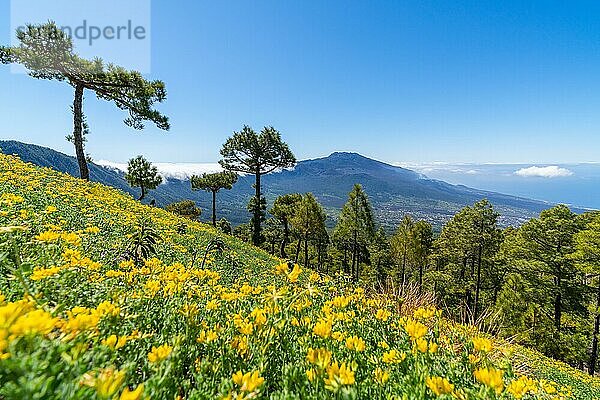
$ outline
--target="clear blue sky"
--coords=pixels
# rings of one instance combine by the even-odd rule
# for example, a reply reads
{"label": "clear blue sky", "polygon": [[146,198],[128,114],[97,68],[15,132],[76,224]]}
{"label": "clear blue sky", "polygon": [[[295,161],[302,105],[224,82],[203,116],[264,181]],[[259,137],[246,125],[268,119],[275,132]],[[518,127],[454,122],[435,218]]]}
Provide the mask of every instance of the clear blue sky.
{"label": "clear blue sky", "polygon": [[[277,127],[300,159],[325,155],[336,150],[356,151],[388,162],[424,162],[438,160],[457,162],[561,162],[600,161],[600,2],[547,1],[359,1],[152,1],[152,77],[166,81],[169,100],[159,108],[171,118],[172,129],[168,134],[151,127],[139,133],[122,125],[123,112],[89,94],[85,106],[92,132],[87,148],[94,158],[123,161],[139,153],[157,162],[209,162],[218,160],[220,146],[229,134],[246,123],[258,129],[267,123]],[[7,66],[0,66],[0,108],[3,122],[0,137],[37,143],[73,154],[72,146],[63,139],[71,130],[72,89],[65,84],[37,81],[24,75],[11,74]],[[10,0],[0,0],[0,42],[8,43],[10,35]]]}

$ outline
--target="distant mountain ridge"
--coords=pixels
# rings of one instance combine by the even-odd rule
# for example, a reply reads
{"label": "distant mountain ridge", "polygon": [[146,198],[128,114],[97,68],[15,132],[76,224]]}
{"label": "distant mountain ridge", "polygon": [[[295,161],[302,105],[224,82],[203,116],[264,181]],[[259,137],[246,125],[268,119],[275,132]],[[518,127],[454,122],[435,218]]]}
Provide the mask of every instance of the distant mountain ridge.
{"label": "distant mountain ridge", "polygon": [[[430,179],[424,175],[405,168],[395,166],[371,159],[356,153],[336,152],[327,157],[301,161],[292,169],[269,174],[263,180],[265,195],[269,204],[279,195],[294,192],[312,192],[326,208],[329,218],[329,225],[333,224],[353,185],[360,182],[370,198],[377,218],[386,228],[393,229],[407,212],[416,218],[426,219],[439,227],[461,208],[486,197],[500,212],[502,225],[517,225],[536,215],[542,210],[551,206],[549,203],[469,188],[461,185],[452,185],[442,181]],[[45,147],[13,141],[0,141],[0,148],[4,154],[17,154],[22,160],[78,176],[78,166],[75,158]],[[232,190],[219,192],[218,203],[219,215],[227,218],[234,224],[247,222],[250,216],[246,209],[247,202],[253,192],[253,177],[242,176]],[[211,200],[209,194],[201,191],[192,191],[190,181],[171,178],[150,193],[148,201],[153,198],[159,206],[183,199],[193,199],[205,212],[202,219],[207,219]],[[90,179],[122,190],[136,196],[139,190],[130,188],[124,179],[124,172],[90,163]]]}

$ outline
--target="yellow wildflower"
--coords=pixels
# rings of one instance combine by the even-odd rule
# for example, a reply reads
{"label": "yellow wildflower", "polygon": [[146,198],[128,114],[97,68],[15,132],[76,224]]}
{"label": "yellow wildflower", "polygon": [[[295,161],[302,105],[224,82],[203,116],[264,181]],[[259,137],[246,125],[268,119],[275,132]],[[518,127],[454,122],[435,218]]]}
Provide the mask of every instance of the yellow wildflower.
{"label": "yellow wildflower", "polygon": [[242,316],[238,314],[237,313],[234,317],[233,321],[239,332],[240,333],[244,335],[251,335],[253,331],[253,326],[252,322],[246,319],[242,318]]}
{"label": "yellow wildflower", "polygon": [[490,368],[483,368],[475,371],[474,375],[477,381],[493,389],[498,395],[502,390],[504,385],[503,380],[503,371],[498,369]]}
{"label": "yellow wildflower", "polygon": [[144,389],[144,385],[140,383],[135,389],[131,391],[126,387],[119,397],[119,400],[140,400],[142,397]]}
{"label": "yellow wildflower", "polygon": [[276,274],[287,274],[289,268],[287,263],[281,263],[276,266],[275,269]]}
{"label": "yellow wildflower", "polygon": [[118,349],[124,347],[127,342],[127,337],[125,336],[117,337],[115,334],[111,335],[107,338],[102,341],[102,345],[103,344],[112,349]]}
{"label": "yellow wildflower", "polygon": [[267,319],[265,310],[260,308],[253,308],[255,309],[251,312],[250,316],[254,318],[254,320],[255,324],[259,327],[263,326],[266,323]]}
{"label": "yellow wildflower", "polygon": [[387,310],[382,309],[378,309],[375,315],[376,319],[383,321],[387,321],[391,315],[391,312]]}
{"label": "yellow wildflower", "polygon": [[298,264],[295,264],[292,270],[288,275],[288,279],[291,283],[295,283],[298,281],[299,275],[300,275],[302,271]]}
{"label": "yellow wildflower", "polygon": [[148,359],[150,363],[157,363],[161,361],[166,359],[171,353],[172,351],[172,347],[166,344],[157,347],[153,346],[151,352],[148,353]]}
{"label": "yellow wildflower", "polygon": [[454,385],[452,384],[446,379],[442,377],[426,377],[426,384],[431,391],[438,396],[451,393],[454,389]]}
{"label": "yellow wildflower", "polygon": [[313,382],[316,377],[316,371],[313,369],[309,369],[305,371],[306,375],[310,382]]}
{"label": "yellow wildflower", "polygon": [[329,337],[331,333],[332,327],[331,321],[327,320],[321,320],[317,322],[313,328],[313,334],[314,334],[323,338],[325,338]]}
{"label": "yellow wildflower", "polygon": [[433,318],[436,314],[437,310],[433,307],[430,307],[426,308],[420,308],[416,310],[413,314],[414,318],[424,320]]}
{"label": "yellow wildflower", "polygon": [[251,392],[255,392],[264,382],[264,378],[260,376],[259,371],[249,372],[245,373],[245,374],[238,370],[232,377],[233,382],[240,387],[240,391]]}
{"label": "yellow wildflower", "polygon": [[337,308],[342,309],[348,306],[350,302],[351,298],[350,297],[342,296],[335,296],[332,301],[333,305]]}
{"label": "yellow wildflower", "polygon": [[17,318],[12,325],[9,325],[9,331],[12,335],[19,336],[30,334],[48,334],[56,327],[58,320],[49,313],[43,310],[34,310]]}
{"label": "yellow wildflower", "polygon": [[355,383],[355,374],[353,370],[348,367],[343,362],[340,366],[337,362],[335,362],[328,367],[327,368],[327,373],[328,377],[324,379],[325,385],[325,389],[333,391],[338,391],[342,386],[347,385],[351,385]]}
{"label": "yellow wildflower", "polygon": [[108,398],[115,394],[124,382],[126,372],[116,370],[113,366],[100,371],[96,376],[89,373],[85,374],[81,380],[81,384],[92,387],[96,390],[97,394],[101,397]]}
{"label": "yellow wildflower", "polygon": [[60,237],[60,234],[56,232],[52,231],[47,231],[37,235],[34,239],[41,242],[49,243],[57,241]]}
{"label": "yellow wildflower", "polygon": [[307,353],[306,360],[311,363],[317,365],[319,368],[324,369],[330,364],[331,358],[331,352],[324,348],[316,349],[309,348]]}
{"label": "yellow wildflower", "polygon": [[48,268],[35,267],[31,276],[30,275],[30,279],[36,281],[44,279],[53,276],[57,274],[61,271],[61,267],[55,267],[57,266]]}
{"label": "yellow wildflower", "polygon": [[219,304],[218,300],[214,299],[207,301],[205,308],[207,310],[211,310],[209,311],[215,310],[218,308]]}
{"label": "yellow wildflower", "polygon": [[475,351],[482,352],[487,352],[485,353],[492,351],[493,345],[491,340],[483,337],[474,337],[472,340],[474,347]]}
{"label": "yellow wildflower", "polygon": [[536,382],[528,377],[523,376],[518,379],[513,381],[508,385],[507,390],[512,395],[517,399],[522,399],[527,393],[536,391]]}
{"label": "yellow wildflower", "polygon": [[100,317],[105,316],[118,316],[120,312],[120,308],[108,301],[104,301],[98,305],[95,311]]}
{"label": "yellow wildflower", "polygon": [[373,373],[375,381],[379,384],[382,385],[386,383],[389,379],[390,375],[388,371],[385,371],[380,368],[376,368]]}
{"label": "yellow wildflower", "polygon": [[209,343],[215,341],[218,337],[216,331],[210,330],[202,330],[197,340],[198,343]]}
{"label": "yellow wildflower", "polygon": [[346,346],[348,349],[360,352],[364,351],[366,346],[364,340],[356,336],[353,336],[346,339]]}
{"label": "yellow wildflower", "polygon": [[419,351],[423,353],[427,352],[428,348],[428,344],[427,340],[423,338],[420,338],[415,341],[415,348]]}
{"label": "yellow wildflower", "polygon": [[556,384],[553,382],[549,382],[543,379],[539,381],[541,389],[546,393],[551,395],[557,393]]}
{"label": "yellow wildflower", "polygon": [[231,344],[232,348],[236,349],[240,355],[244,355],[247,353],[248,349],[248,341],[246,337],[244,336],[235,336],[231,342]]}
{"label": "yellow wildflower", "polygon": [[406,357],[406,353],[401,353],[394,349],[391,350],[383,354],[382,360],[384,363],[393,364],[401,363]]}
{"label": "yellow wildflower", "polygon": [[422,338],[427,334],[428,330],[427,326],[426,326],[419,322],[413,319],[408,319],[404,325],[406,331],[413,341]]}
{"label": "yellow wildflower", "polygon": [[61,235],[61,239],[67,243],[72,245],[75,246],[79,246],[81,243],[81,239],[77,234],[73,233],[64,233],[62,234]]}

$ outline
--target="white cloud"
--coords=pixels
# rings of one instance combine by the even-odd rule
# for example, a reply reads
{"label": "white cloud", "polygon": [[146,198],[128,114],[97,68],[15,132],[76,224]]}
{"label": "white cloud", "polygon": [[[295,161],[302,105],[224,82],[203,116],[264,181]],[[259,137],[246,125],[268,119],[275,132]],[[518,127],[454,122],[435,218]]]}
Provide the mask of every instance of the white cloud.
{"label": "white cloud", "polygon": [[[221,166],[217,163],[153,163],[157,168],[162,177],[183,180],[189,179],[193,175],[199,175],[208,172],[217,172],[222,170]],[[104,160],[97,160],[96,164],[115,169],[125,172],[127,169],[127,163],[120,163]]]}
{"label": "white cloud", "polygon": [[444,173],[462,174],[475,175],[480,173],[480,170],[473,168],[479,165],[466,163],[455,163],[441,162],[424,163],[409,163],[397,162],[392,164],[392,165],[408,169],[426,174],[432,174],[440,172]]}
{"label": "white cloud", "polygon": [[565,177],[573,175],[573,172],[568,169],[564,168],[555,165],[542,167],[533,166],[516,170],[515,174],[522,177],[537,177],[550,178]]}

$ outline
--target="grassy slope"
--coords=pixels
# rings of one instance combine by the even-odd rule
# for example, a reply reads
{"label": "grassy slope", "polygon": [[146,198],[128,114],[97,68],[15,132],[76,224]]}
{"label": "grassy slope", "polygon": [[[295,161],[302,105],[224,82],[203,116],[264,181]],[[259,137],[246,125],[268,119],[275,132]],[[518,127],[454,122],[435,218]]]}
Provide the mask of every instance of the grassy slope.
{"label": "grassy slope", "polygon": [[[281,262],[260,250],[222,234],[205,225],[184,221],[162,210],[143,206],[119,191],[27,164],[0,154],[0,227],[21,227],[0,233],[0,290],[7,304],[0,306],[0,398],[65,398],[113,397],[143,384],[144,397],[171,399],[178,395],[184,398],[252,397],[289,398],[437,398],[426,384],[427,377],[443,376],[453,383],[455,396],[467,398],[514,398],[506,390],[497,392],[473,379],[473,370],[485,367],[503,369],[505,387],[517,379],[515,370],[526,370],[532,377],[556,381],[558,390],[578,399],[600,398],[599,382],[525,348],[498,344],[491,353],[475,352],[471,339],[477,332],[431,315],[416,318],[427,327],[425,346],[438,351],[422,353],[407,334],[406,321],[401,321],[394,298],[367,298],[362,292],[330,278],[302,272],[297,280],[287,271],[277,275],[274,268]],[[130,230],[142,216],[148,217],[163,239],[157,247],[157,258],[138,268],[124,262]],[[217,237],[226,243],[226,251],[209,253],[206,269],[200,268],[206,246]],[[311,348],[322,348],[332,358],[321,367],[306,358]],[[535,382],[536,390],[523,398],[558,398],[545,383]],[[162,362],[147,356],[158,345],[167,345],[171,352]],[[258,372],[265,382],[258,380],[231,379],[234,372]],[[335,371],[332,360],[345,364],[354,374]],[[117,349],[108,340],[114,334],[126,343]],[[34,308],[45,310],[33,322],[27,319]],[[356,348],[348,338],[362,339],[366,349]],[[45,327],[39,327],[43,315],[53,319]],[[19,303],[26,291],[36,300]],[[314,329],[319,320],[325,324],[325,330]]]}

